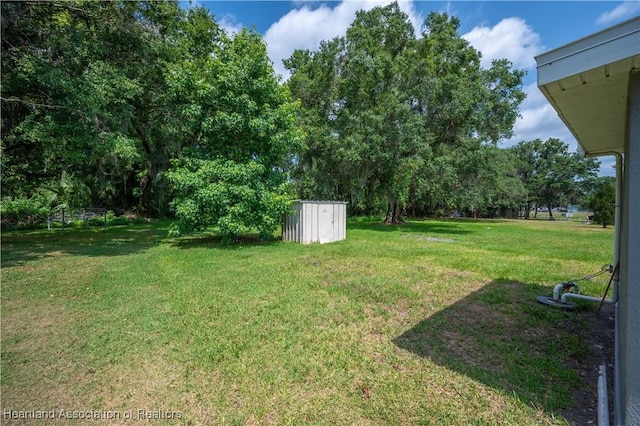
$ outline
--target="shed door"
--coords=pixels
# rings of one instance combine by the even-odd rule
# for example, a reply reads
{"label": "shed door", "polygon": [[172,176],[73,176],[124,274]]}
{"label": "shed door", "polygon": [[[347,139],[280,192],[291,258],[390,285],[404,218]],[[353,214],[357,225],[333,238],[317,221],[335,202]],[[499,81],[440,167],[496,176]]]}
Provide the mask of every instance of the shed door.
{"label": "shed door", "polygon": [[319,205],[318,224],[318,236],[320,244],[325,243],[332,242],[334,241],[333,212],[333,205],[322,204]]}

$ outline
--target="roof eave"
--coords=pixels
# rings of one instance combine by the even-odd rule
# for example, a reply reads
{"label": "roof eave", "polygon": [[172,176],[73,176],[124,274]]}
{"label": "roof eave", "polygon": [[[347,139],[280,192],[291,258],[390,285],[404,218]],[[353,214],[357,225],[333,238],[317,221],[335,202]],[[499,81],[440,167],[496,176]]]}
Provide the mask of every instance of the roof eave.
{"label": "roof eave", "polygon": [[595,34],[537,56],[538,84],[539,88],[577,140],[585,154],[591,156],[603,155],[624,151],[628,84],[628,77],[631,72],[640,69],[640,16]]}

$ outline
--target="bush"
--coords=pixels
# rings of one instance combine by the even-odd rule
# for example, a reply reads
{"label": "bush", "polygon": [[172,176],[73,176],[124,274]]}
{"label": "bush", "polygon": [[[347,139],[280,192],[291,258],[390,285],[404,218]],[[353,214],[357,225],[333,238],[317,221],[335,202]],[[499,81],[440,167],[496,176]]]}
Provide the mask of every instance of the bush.
{"label": "bush", "polygon": [[[105,226],[105,216],[103,215],[98,215],[91,217],[88,221],[88,225],[91,226]],[[107,218],[107,223],[109,223],[108,219]]]}
{"label": "bush", "polygon": [[220,159],[208,160],[183,158],[174,162],[173,167],[166,175],[177,194],[172,204],[178,221],[173,224],[170,231],[172,235],[179,235],[191,232],[204,230],[211,226],[217,226],[221,234],[232,241],[239,234],[256,230],[260,233],[261,240],[271,238],[281,222],[283,215],[290,211],[292,198],[288,187],[283,177],[269,171],[263,165],[256,162],[239,163]]}
{"label": "bush", "polygon": [[2,229],[28,229],[37,227],[45,224],[50,213],[50,208],[43,197],[39,196],[35,196],[30,198],[18,198],[6,197],[1,199],[0,206],[0,212]]}

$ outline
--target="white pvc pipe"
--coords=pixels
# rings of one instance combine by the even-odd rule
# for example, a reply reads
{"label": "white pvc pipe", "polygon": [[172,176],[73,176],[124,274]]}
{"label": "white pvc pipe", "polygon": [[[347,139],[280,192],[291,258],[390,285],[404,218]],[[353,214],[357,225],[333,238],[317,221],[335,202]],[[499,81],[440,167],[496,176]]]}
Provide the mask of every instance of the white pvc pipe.
{"label": "white pvc pipe", "polygon": [[597,385],[598,391],[598,426],[609,426],[609,410],[608,395],[607,384],[606,365],[602,364],[599,368],[599,373]]}
{"label": "white pvc pipe", "polygon": [[612,304],[616,303],[613,300],[607,299],[603,301],[602,300],[601,298],[584,295],[573,293],[564,293],[561,298],[560,301],[563,303],[567,303],[569,298],[573,298],[577,299],[590,301],[597,302],[602,302],[608,304]]}
{"label": "white pvc pipe", "polygon": [[615,302],[615,323],[614,328],[615,332],[614,347],[614,375],[613,379],[614,393],[614,421],[616,425],[622,425],[622,394],[620,381],[621,375],[619,359],[619,344],[620,340],[619,333],[620,333],[619,326],[620,322],[619,317],[619,303]]}
{"label": "white pvc pipe", "polygon": [[560,300],[560,293],[564,286],[563,284],[559,284],[555,286],[553,292],[553,300],[558,301]]}
{"label": "white pvc pipe", "polygon": [[[561,291],[565,288],[565,285],[566,284],[562,283],[555,286],[553,292],[553,300],[558,301],[560,301],[560,295]],[[572,293],[579,294],[579,287],[576,283],[571,283],[571,289]]]}

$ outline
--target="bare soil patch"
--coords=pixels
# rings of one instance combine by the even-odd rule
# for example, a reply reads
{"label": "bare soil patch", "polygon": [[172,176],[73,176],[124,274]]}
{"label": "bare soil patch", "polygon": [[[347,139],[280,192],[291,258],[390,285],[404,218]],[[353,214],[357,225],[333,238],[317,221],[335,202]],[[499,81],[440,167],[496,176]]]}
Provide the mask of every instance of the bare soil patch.
{"label": "bare soil patch", "polygon": [[597,424],[598,412],[598,404],[597,383],[599,372],[599,366],[603,364],[607,366],[607,373],[610,421],[613,421],[613,377],[615,332],[614,334],[615,312],[613,306],[603,305],[599,314],[595,311],[578,311],[576,321],[570,324],[571,331],[580,337],[589,347],[589,352],[581,358],[571,360],[572,367],[578,369],[581,382],[580,387],[574,392],[572,396],[576,403],[574,407],[564,410],[562,414],[570,424],[575,426],[593,424]]}

